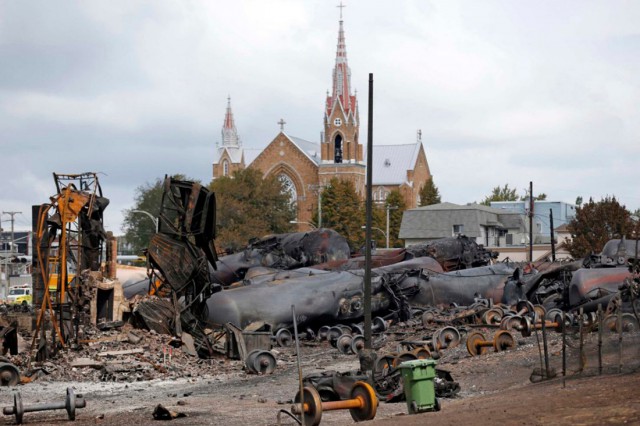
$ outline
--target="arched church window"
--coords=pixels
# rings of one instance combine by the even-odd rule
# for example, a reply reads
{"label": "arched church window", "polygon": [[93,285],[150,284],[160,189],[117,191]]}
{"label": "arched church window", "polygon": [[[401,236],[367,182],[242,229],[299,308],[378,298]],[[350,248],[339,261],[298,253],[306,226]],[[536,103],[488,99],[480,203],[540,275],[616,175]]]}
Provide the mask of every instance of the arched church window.
{"label": "arched church window", "polygon": [[334,163],[342,163],[343,157],[343,152],[342,143],[343,139],[341,135],[339,133],[335,138],[334,143],[335,141],[334,159]]}
{"label": "arched church window", "polygon": [[224,160],[223,163],[223,176],[228,176],[229,174],[229,164],[227,160]]}
{"label": "arched church window", "polygon": [[288,192],[291,205],[295,206],[297,203],[297,191],[294,183],[290,177],[286,173],[281,173],[278,177],[279,181],[281,182],[286,193]]}
{"label": "arched church window", "polygon": [[385,189],[384,187],[379,187],[378,189],[374,191],[373,197],[375,202],[381,202],[385,201],[388,195],[388,193]]}

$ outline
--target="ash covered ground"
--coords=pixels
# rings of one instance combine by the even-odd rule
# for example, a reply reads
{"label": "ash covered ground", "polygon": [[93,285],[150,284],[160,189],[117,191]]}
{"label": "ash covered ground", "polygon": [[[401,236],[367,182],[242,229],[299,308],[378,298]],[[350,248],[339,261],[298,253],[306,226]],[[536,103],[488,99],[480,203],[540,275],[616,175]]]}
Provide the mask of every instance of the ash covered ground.
{"label": "ash covered ground", "polygon": [[[172,349],[170,360],[167,351],[171,337],[125,326],[121,329],[95,333],[80,349],[66,351],[53,360],[30,366],[36,373],[31,383],[0,389],[0,403],[4,407],[13,405],[12,391],[19,391],[25,405],[42,402],[64,401],[66,387],[71,387],[87,400],[87,407],[77,410],[76,424],[98,424],[109,425],[154,423],[152,413],[158,404],[186,416],[170,421],[176,424],[193,425],[276,425],[279,410],[288,410],[298,387],[297,361],[294,347],[273,348],[278,366],[272,375],[248,374],[242,361],[229,360],[224,355],[207,361],[188,355],[180,349]],[[532,372],[541,366],[542,337],[540,333],[525,338],[516,334],[517,346],[511,350],[472,357],[465,348],[463,328],[461,345],[441,351],[437,366],[450,372],[461,388],[456,398],[441,398],[442,411],[407,416],[406,402],[380,403],[374,424],[423,424],[427,422],[442,424],[582,424],[637,424],[640,420],[640,332],[623,333],[621,346],[619,333],[604,333],[602,339],[602,356],[598,357],[598,332],[584,335],[584,367],[580,373],[580,340],[577,334],[569,333],[567,337],[567,378],[562,379],[562,335],[551,331],[548,335],[550,366],[559,374],[556,378],[538,383],[530,382]],[[358,356],[342,354],[327,342],[302,342],[300,351],[303,374],[333,370],[343,372],[359,369]],[[386,333],[375,336],[374,345],[379,353],[395,352],[402,340],[417,340],[430,335],[432,331],[422,325],[401,323],[393,326]],[[68,422],[65,410],[25,413],[24,424],[61,424]],[[354,423],[347,411],[326,411],[322,417],[322,425],[341,425]],[[26,358],[18,356],[12,358],[22,371],[27,369]],[[0,424],[15,424],[14,416],[3,416]],[[490,327],[467,327],[482,330],[489,336],[496,331]],[[292,420],[283,415],[281,424],[295,424]],[[132,331],[139,340],[129,337]]]}

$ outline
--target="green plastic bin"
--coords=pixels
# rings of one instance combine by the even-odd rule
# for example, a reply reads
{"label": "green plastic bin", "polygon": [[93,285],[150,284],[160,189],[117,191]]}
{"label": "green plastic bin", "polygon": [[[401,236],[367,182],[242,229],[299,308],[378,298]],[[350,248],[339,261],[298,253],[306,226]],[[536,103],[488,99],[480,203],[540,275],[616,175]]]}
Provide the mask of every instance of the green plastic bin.
{"label": "green plastic bin", "polygon": [[429,359],[419,359],[401,363],[399,367],[402,371],[404,391],[409,414],[415,414],[430,411],[439,411],[439,403],[435,395],[434,379],[436,375],[435,365],[436,361]]}

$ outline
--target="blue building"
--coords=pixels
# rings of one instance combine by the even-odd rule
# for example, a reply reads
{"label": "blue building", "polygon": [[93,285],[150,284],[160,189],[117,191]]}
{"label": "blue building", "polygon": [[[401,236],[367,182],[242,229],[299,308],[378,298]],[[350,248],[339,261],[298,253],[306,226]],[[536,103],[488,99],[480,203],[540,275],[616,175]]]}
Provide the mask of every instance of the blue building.
{"label": "blue building", "polygon": [[[534,201],[533,216],[533,224],[534,244],[544,244],[550,242],[550,216],[553,215],[553,223],[554,229],[567,224],[575,217],[576,207],[574,205],[558,201]],[[526,215],[528,216],[529,212],[529,199],[522,201],[490,202],[491,208],[501,209]]]}

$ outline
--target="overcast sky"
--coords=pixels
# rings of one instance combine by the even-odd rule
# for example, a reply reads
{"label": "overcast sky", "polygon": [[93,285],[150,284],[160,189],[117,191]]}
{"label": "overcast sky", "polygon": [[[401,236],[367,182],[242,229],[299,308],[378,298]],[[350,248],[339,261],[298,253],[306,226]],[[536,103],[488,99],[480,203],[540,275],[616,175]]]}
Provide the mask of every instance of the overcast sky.
{"label": "overcast sky", "polygon": [[[124,209],[132,208],[136,188],[167,174],[181,173],[208,184],[229,94],[238,130],[245,147],[263,147],[277,135],[279,118],[285,118],[287,134],[318,142],[323,122],[323,108],[335,57],[339,15],[336,0],[132,1],[0,1],[0,9],[0,211],[22,211],[16,218],[16,229],[29,229],[31,205],[44,203],[56,192],[51,173],[99,172],[102,189],[111,202],[105,213],[106,229],[120,235]],[[428,161],[443,200],[458,203],[481,201],[495,186],[507,183],[522,195],[532,180],[535,193],[546,192],[548,199],[574,203],[577,196],[598,199],[613,194],[632,211],[640,207],[640,1],[509,1],[345,0],[344,22],[352,85],[359,93],[362,141],[366,140],[368,73],[374,73],[374,144],[412,143],[421,128]],[[9,229],[9,215],[2,215],[2,227]]]}

